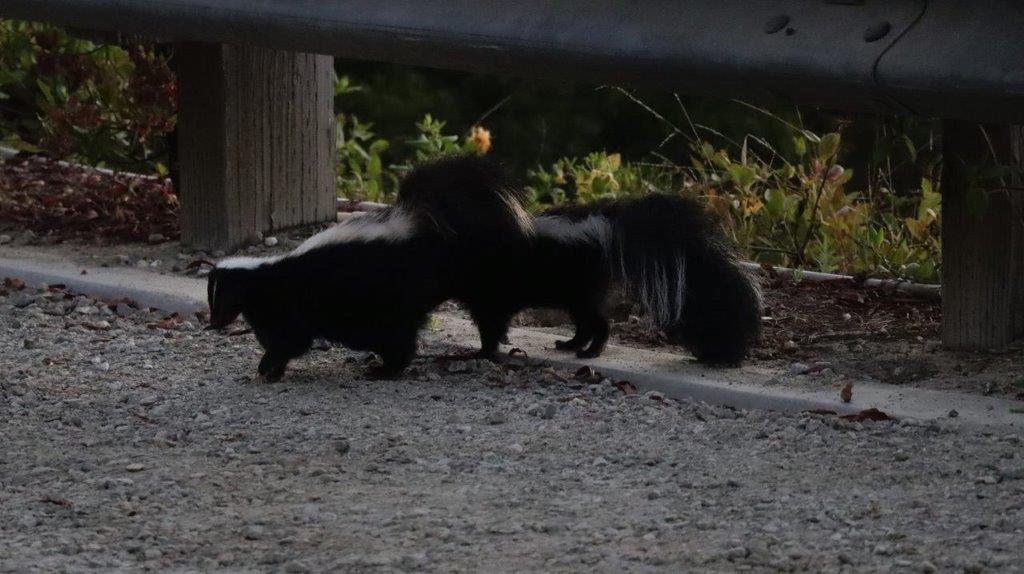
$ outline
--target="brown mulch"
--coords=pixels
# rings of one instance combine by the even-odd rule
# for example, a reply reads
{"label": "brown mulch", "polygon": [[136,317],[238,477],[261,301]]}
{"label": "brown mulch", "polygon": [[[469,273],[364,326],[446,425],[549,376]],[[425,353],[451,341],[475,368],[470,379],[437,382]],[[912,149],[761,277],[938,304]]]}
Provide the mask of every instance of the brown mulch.
{"label": "brown mulch", "polygon": [[9,158],[0,165],[0,229],[30,230],[40,236],[59,241],[74,239],[92,242],[145,241],[158,233],[165,239],[179,238],[178,201],[169,179],[131,174],[112,174],[89,167],[71,164],[39,156]]}
{"label": "brown mulch", "polygon": [[[756,359],[786,358],[795,360],[807,358],[817,348],[831,342],[846,342],[857,345],[873,342],[904,340],[920,341],[937,338],[940,334],[941,306],[939,301],[911,297],[890,290],[859,287],[851,281],[793,282],[782,276],[763,283],[764,303],[761,340],[754,352]],[[642,321],[617,321],[616,331],[620,340],[646,345],[664,346],[669,344],[662,334],[649,331]]]}
{"label": "brown mulch", "polygon": [[758,354],[762,358],[773,358],[780,355],[801,357],[803,348],[818,346],[827,342],[852,341],[858,344],[891,340],[920,340],[936,338],[940,335],[941,313],[941,301],[917,298],[889,290],[856,286],[853,282],[840,280],[823,282],[804,281],[796,283],[779,278],[765,288],[763,334]]}

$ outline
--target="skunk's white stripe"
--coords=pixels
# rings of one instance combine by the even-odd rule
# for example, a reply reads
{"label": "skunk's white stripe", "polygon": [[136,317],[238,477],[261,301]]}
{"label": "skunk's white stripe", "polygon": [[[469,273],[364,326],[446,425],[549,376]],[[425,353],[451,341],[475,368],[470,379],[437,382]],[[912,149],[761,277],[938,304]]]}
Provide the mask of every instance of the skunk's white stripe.
{"label": "skunk's white stripe", "polygon": [[309,238],[288,254],[282,256],[256,257],[231,257],[218,262],[216,267],[220,269],[255,269],[263,265],[272,264],[286,258],[298,256],[322,247],[345,243],[381,240],[391,242],[398,242],[412,237],[415,232],[415,222],[413,217],[400,208],[393,208],[377,213],[357,216],[337,224]]}
{"label": "skunk's white stripe", "polygon": [[297,256],[325,246],[353,242],[368,242],[377,240],[396,242],[411,238],[415,232],[415,222],[413,217],[401,208],[393,208],[377,213],[354,217],[333,226],[311,237],[297,247],[289,256]]}
{"label": "skunk's white stripe", "polygon": [[564,243],[592,242],[597,244],[607,251],[611,243],[612,226],[604,215],[593,215],[581,220],[572,220],[561,216],[551,215],[552,216],[543,215],[535,219],[534,228],[537,235],[551,238]]}
{"label": "skunk's white stripe", "polygon": [[534,218],[528,213],[520,202],[514,197],[503,192],[500,196],[502,200],[508,208],[510,214],[515,221],[523,234],[531,236],[534,232]]}
{"label": "skunk's white stripe", "polygon": [[282,259],[282,256],[256,257],[238,256],[240,257],[231,257],[220,261],[216,264],[216,268],[221,269],[255,269],[262,265],[274,263]]}

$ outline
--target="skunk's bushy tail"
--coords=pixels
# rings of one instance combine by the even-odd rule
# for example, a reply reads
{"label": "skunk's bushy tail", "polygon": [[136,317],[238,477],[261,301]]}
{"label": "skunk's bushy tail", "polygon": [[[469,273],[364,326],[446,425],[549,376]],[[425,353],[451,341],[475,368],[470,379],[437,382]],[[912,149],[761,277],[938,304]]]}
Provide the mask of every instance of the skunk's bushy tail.
{"label": "skunk's bushy tail", "polygon": [[396,205],[423,216],[443,234],[457,237],[463,243],[467,240],[488,242],[492,240],[522,238],[532,233],[532,219],[522,206],[522,192],[512,184],[504,168],[496,162],[477,155],[462,155],[446,157],[421,164],[408,174],[401,183]]}
{"label": "skunk's bushy tail", "polygon": [[[603,244],[613,275],[656,326],[664,331],[672,341],[683,345],[701,361],[713,364],[736,364],[742,361],[756,342],[760,332],[761,298],[756,278],[739,266],[717,223],[698,202],[674,196],[653,194],[640,199],[609,203],[590,210],[590,216],[599,214],[608,220],[611,238]],[[579,218],[587,215],[584,210],[555,210],[553,214]]]}

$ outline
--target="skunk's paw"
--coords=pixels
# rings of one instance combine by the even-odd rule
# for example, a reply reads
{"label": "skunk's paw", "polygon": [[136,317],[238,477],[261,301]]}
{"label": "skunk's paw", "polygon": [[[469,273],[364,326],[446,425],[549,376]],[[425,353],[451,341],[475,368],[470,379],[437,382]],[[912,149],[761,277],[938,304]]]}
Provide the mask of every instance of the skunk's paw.
{"label": "skunk's paw", "polygon": [[600,349],[588,348],[576,352],[576,357],[583,359],[595,358],[601,356],[602,350]]}
{"label": "skunk's paw", "polygon": [[573,340],[556,340],[555,343],[555,349],[563,351],[578,351],[582,348],[585,343],[580,342]]}
{"label": "skunk's paw", "polygon": [[279,382],[283,378],[284,370],[278,370],[267,373],[257,373],[252,381],[256,384],[266,384]]}

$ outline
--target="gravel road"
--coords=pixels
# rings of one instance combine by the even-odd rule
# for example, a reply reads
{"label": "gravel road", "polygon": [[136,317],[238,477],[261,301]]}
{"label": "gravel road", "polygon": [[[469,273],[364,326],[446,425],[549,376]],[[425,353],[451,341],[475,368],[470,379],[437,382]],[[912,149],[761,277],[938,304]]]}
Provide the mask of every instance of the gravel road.
{"label": "gravel road", "polygon": [[[366,381],[364,356],[327,346],[296,362],[282,383],[261,386],[249,382],[260,352],[251,336],[207,333],[191,322],[162,321],[163,315],[28,289],[0,298],[0,572],[109,570],[574,572],[579,571],[1024,571],[1024,441],[1019,434],[977,434],[914,421],[853,423],[826,416],[743,411],[664,399],[537,366],[509,367],[474,361],[420,360],[402,381]],[[425,335],[424,353],[451,353],[441,333]]]}

